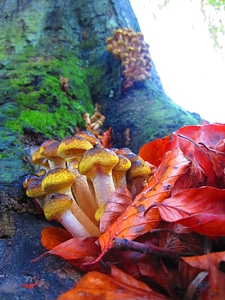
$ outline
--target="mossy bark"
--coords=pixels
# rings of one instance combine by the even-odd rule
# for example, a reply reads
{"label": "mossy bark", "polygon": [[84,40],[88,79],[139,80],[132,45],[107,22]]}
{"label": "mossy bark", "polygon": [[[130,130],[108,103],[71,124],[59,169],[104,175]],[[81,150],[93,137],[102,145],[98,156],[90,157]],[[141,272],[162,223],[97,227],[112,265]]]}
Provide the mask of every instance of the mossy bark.
{"label": "mossy bark", "polygon": [[[121,147],[125,142],[124,131],[129,127],[131,134],[130,146],[135,152],[144,143],[156,137],[162,136],[186,124],[195,124],[200,122],[200,117],[184,111],[166,96],[154,65],[152,63],[151,78],[142,84],[137,84],[125,91],[122,90],[123,78],[121,74],[121,64],[106,50],[105,39],[113,34],[115,28],[130,27],[135,31],[140,31],[139,25],[128,0],[118,1],[109,0],[93,1],[88,0],[78,1],[68,1],[66,5],[61,1],[14,1],[6,0],[2,5],[0,16],[1,28],[1,65],[0,100],[3,105],[7,102],[11,103],[10,111],[6,111],[12,119],[4,123],[9,129],[15,129],[21,133],[27,128],[43,134],[47,137],[61,138],[66,135],[73,133],[75,126],[82,126],[82,115],[85,111],[93,112],[93,103],[97,102],[101,104],[103,113],[106,117],[104,129],[112,125],[114,146]],[[59,81],[60,76],[69,78],[69,92],[62,91]]]}

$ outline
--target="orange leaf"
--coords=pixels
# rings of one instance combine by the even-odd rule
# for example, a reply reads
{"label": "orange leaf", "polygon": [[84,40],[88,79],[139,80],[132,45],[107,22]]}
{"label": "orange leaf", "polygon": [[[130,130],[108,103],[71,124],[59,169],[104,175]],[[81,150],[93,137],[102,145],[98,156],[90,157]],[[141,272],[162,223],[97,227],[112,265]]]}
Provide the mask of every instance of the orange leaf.
{"label": "orange leaf", "polygon": [[64,242],[72,238],[71,234],[66,230],[61,228],[53,227],[47,227],[42,230],[42,235],[41,240],[42,244],[47,250],[51,250],[52,249],[63,242]]}
{"label": "orange leaf", "polygon": [[69,291],[61,295],[57,300],[72,300],[76,299],[83,300],[81,299],[96,300],[102,299],[107,300],[123,299],[136,300],[149,299],[160,300],[164,300],[168,299],[168,298],[155,292],[143,282],[137,280],[131,276],[116,268],[117,267],[112,267],[111,276],[94,271],[88,273]]}
{"label": "orange leaf", "polygon": [[157,208],[151,208],[155,203],[159,203],[170,196],[172,188],[177,179],[183,174],[191,162],[186,159],[180,150],[177,148],[168,152],[159,168],[150,181],[147,188],[135,198],[133,202],[105,233],[100,236],[98,240],[101,246],[102,252],[101,256],[111,247],[114,237],[124,238],[131,240],[157,227],[161,219]]}

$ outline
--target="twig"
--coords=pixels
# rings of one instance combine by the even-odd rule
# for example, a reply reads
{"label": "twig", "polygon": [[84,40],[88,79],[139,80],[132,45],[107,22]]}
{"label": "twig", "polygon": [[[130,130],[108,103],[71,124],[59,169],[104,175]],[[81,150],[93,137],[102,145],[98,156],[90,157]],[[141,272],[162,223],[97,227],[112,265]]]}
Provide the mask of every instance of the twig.
{"label": "twig", "polygon": [[167,260],[171,262],[176,263],[178,262],[180,257],[185,256],[192,256],[192,254],[183,252],[174,252],[170,250],[163,248],[158,247],[152,244],[148,244],[146,245],[142,243],[125,239],[115,238],[113,244],[113,248],[117,249],[121,249],[134,251],[139,252],[145,254],[149,254],[157,256],[159,258]]}

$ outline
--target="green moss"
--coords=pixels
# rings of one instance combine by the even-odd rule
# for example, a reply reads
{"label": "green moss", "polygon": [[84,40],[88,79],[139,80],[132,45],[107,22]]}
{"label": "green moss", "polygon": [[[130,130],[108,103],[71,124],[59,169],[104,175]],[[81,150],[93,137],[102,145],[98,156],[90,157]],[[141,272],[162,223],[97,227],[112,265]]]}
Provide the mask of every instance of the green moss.
{"label": "green moss", "polygon": [[70,109],[66,106],[61,106],[53,111],[55,112],[50,112],[46,111],[26,109],[21,112],[19,116],[16,120],[12,120],[6,121],[5,125],[12,130],[17,131],[21,133],[23,132],[24,128],[31,128],[38,132],[44,133],[47,138],[56,137],[61,139],[74,130],[77,124],[82,124],[83,120],[82,119],[82,108],[75,105],[77,109]]}
{"label": "green moss", "polygon": [[[47,138],[56,137],[62,138],[70,133],[75,127],[84,125],[82,116],[85,111],[92,113],[94,109],[88,83],[89,77],[88,78],[89,71],[87,67],[83,66],[77,58],[73,54],[65,56],[56,57],[36,56],[30,48],[29,51],[16,57],[17,65],[16,69],[12,58],[3,71],[0,71],[5,78],[4,84],[0,81],[0,98],[7,97],[16,104],[18,108],[12,118],[5,123],[10,129],[21,133],[25,127],[33,128],[35,131],[43,133]],[[62,90],[60,84],[60,77],[65,77],[69,79],[69,86],[68,93]]]}

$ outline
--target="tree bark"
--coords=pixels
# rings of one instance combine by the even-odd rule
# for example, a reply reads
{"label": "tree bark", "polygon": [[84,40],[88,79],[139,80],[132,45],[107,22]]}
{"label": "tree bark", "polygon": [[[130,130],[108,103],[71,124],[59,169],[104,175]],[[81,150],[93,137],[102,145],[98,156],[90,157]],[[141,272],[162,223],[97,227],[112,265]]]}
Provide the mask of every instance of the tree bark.
{"label": "tree bark", "polygon": [[[13,76],[21,76],[17,69],[18,63],[24,65],[25,59],[29,64],[29,72],[23,82],[18,82],[19,86],[14,87],[16,94],[21,93],[22,87],[24,93],[28,94],[36,90],[36,109],[40,109],[39,105],[45,102],[54,112],[54,106],[62,101],[61,95],[50,90],[56,88],[52,85],[45,86],[45,90],[49,89],[47,94],[38,94],[45,81],[45,77],[36,72],[32,72],[32,68],[38,68],[37,62],[39,59],[41,71],[46,70],[42,59],[52,61],[51,70],[47,69],[47,75],[51,74],[56,79],[66,73],[69,77],[70,85],[70,94],[66,96],[67,100],[75,102],[79,101],[85,110],[91,110],[89,103],[99,103],[102,107],[102,112],[106,117],[104,129],[111,126],[113,130],[113,141],[115,147],[122,147],[125,143],[124,131],[129,127],[131,138],[129,147],[137,152],[140,146],[148,141],[172,132],[183,125],[200,123],[201,119],[197,114],[191,114],[174,103],[165,93],[153,62],[152,61],[151,78],[124,91],[122,87],[124,79],[121,74],[121,62],[115,59],[106,49],[106,38],[112,36],[114,29],[126,27],[132,28],[135,32],[140,31],[139,25],[128,0],[118,1],[108,0],[92,1],[88,0],[82,1],[69,1],[66,6],[60,1],[13,1],[5,0],[2,5],[0,20],[2,28],[1,38],[3,42],[3,69],[6,73],[2,72],[4,77],[12,74],[7,70],[7,66],[14,68]],[[86,77],[83,81],[85,92],[82,99],[75,91],[80,81],[78,72],[85,73]],[[73,56],[79,59],[78,64],[82,65],[80,69],[74,68],[74,72],[65,69],[65,63],[68,63]],[[68,120],[68,127],[81,124],[80,118],[75,116],[74,121]],[[4,88],[2,93],[5,93],[2,98],[12,100],[12,93]],[[60,129],[56,129],[52,135],[57,135]],[[82,114],[82,109],[78,109],[78,113]],[[64,134],[68,134],[68,130],[64,130]],[[35,66],[31,63],[36,59]],[[56,59],[59,65],[54,65]],[[20,120],[24,119],[19,114]],[[52,121],[48,121],[50,126]]]}

